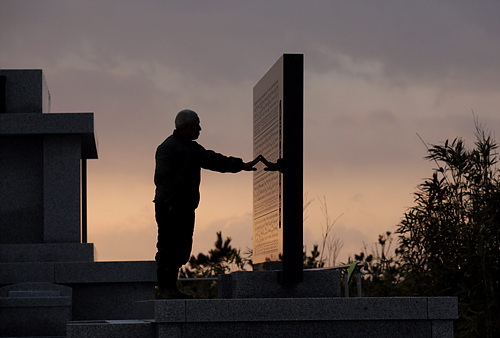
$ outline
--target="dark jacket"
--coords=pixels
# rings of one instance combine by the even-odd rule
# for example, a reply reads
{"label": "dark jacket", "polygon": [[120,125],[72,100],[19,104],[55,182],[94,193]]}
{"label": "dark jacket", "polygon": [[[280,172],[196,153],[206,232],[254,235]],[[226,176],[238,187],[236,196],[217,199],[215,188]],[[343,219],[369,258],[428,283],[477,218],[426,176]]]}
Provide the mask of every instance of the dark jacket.
{"label": "dark jacket", "polygon": [[174,131],[173,135],[169,136],[157,149],[156,154],[156,166],[154,180],[156,187],[155,202],[159,202],[166,203],[169,207],[178,208],[185,208],[193,210],[197,208],[200,198],[199,187],[201,179],[201,168],[207,169],[220,172],[231,172],[235,173],[241,171],[243,166],[242,158],[228,157],[205,148],[196,142],[187,140],[181,137]]}

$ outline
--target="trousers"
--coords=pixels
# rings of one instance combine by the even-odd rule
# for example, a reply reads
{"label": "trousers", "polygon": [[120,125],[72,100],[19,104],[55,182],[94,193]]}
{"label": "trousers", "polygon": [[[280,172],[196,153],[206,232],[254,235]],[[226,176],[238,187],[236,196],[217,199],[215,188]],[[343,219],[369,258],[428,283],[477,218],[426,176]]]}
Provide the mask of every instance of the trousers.
{"label": "trousers", "polygon": [[157,251],[155,258],[157,264],[157,268],[161,270],[165,269],[178,271],[180,267],[188,262],[191,254],[192,249],[195,218],[195,211],[190,209],[176,208],[170,208],[167,204],[160,202],[155,202],[155,216],[158,228],[157,246]]}

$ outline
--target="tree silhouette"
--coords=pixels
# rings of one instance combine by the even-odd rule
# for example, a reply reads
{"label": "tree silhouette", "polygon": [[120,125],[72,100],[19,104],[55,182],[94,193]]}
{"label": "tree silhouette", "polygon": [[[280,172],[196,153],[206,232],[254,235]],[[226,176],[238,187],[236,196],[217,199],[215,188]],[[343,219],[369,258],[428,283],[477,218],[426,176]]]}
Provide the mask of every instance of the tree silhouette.
{"label": "tree silhouette", "polygon": [[427,158],[438,164],[431,177],[427,179],[418,188],[415,194],[415,206],[409,209],[398,226],[400,245],[397,250],[401,260],[402,288],[409,294],[435,296],[459,296],[459,320],[456,327],[457,336],[470,336],[491,337],[499,335],[500,329],[496,322],[499,317],[500,265],[500,177],[495,165],[498,161],[497,144],[476,120],[476,138],[475,147],[470,150],[466,149],[464,141],[458,137],[449,143],[447,139],[443,145],[430,145]]}

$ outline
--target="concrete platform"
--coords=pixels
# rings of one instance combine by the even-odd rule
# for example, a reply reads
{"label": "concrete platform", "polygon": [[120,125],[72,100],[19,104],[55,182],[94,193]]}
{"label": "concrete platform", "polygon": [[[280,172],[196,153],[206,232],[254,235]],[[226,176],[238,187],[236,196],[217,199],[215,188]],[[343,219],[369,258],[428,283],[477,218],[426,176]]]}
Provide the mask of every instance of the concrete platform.
{"label": "concrete platform", "polygon": [[[153,335],[143,337],[311,337],[328,337],[351,336],[378,337],[453,337],[453,320],[457,318],[458,308],[457,298],[406,297],[402,298],[269,298],[201,300],[163,300],[139,302],[144,319],[138,322],[143,329],[154,326]],[[122,334],[127,337],[124,326],[102,323],[89,323],[69,322],[67,329],[68,337],[105,337],[99,332],[112,332],[113,336]]]}

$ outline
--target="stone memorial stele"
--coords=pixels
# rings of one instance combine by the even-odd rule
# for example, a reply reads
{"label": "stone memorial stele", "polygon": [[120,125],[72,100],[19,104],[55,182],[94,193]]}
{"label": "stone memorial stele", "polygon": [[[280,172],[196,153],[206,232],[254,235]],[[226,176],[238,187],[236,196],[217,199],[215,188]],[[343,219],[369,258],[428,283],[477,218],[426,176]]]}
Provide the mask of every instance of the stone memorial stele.
{"label": "stone memorial stele", "polygon": [[303,223],[302,218],[303,194],[303,54],[283,54],[255,86],[253,90],[253,109],[254,113],[253,140],[254,158],[262,154],[268,162],[279,163],[279,171],[258,170],[254,173],[253,210],[253,256],[254,270],[273,269],[280,270],[280,282],[285,284],[302,282]]}

